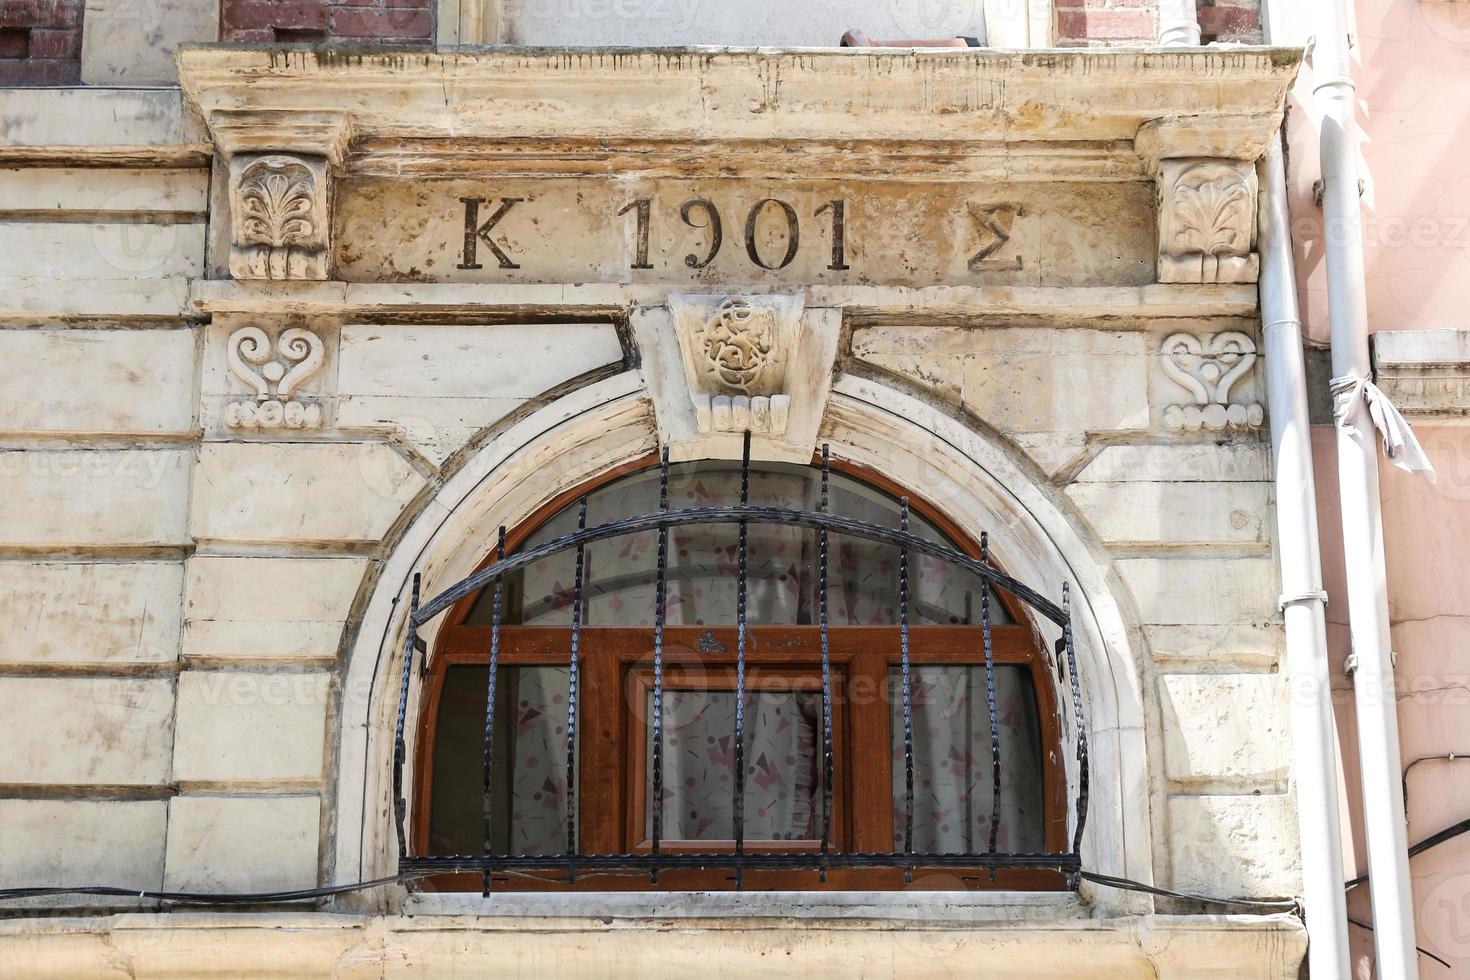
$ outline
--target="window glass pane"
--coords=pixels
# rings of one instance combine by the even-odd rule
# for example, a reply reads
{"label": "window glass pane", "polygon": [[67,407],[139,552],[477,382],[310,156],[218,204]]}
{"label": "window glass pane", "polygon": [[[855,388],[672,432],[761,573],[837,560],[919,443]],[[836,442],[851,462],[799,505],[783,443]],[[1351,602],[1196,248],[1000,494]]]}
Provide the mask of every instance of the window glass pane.
{"label": "window glass pane", "polygon": [[[822,804],[821,741],[821,701],[818,692],[778,691],[747,691],[745,705],[745,838],[749,841],[800,841],[818,839]],[[733,691],[677,690],[665,692],[663,840],[728,841],[734,838],[733,795],[735,695]],[[652,739],[646,748],[647,837],[652,837]],[[645,707],[652,718],[651,694]]]}
{"label": "window glass pane", "polygon": [[[809,529],[752,523],[748,530],[748,622],[754,625],[808,625],[816,622],[818,567],[817,533]],[[671,529],[668,562],[668,622],[672,625],[733,625],[735,620],[738,527],[727,525],[685,525]],[[587,626],[650,626],[653,621],[657,532],[647,531],[589,545],[586,558]],[[892,625],[897,622],[898,548],[844,535],[829,535],[829,607],[832,626]],[[978,578],[947,563],[927,556],[910,555],[910,620],[916,625],[980,622]],[[504,622],[532,625],[569,625],[576,553],[565,550],[513,575],[507,582]],[[741,472],[737,462],[699,461],[670,467],[670,508],[738,504]],[[820,498],[820,471],[812,467],[763,463],[750,474],[750,502],[759,505],[816,511]],[[593,491],[588,498],[588,526],[658,510],[658,470],[638,472]],[[895,499],[838,472],[831,475],[831,513],[889,527],[898,527],[899,504]],[[531,547],[576,530],[577,506],[571,505],[534,532],[523,547]],[[481,626],[491,621],[491,590],[483,592],[467,622]],[[914,514],[910,528],[921,537],[950,544],[933,525]],[[1002,603],[991,600],[992,623],[1011,622]]]}
{"label": "window glass pane", "polygon": [[[985,667],[918,665],[910,668],[914,766],[914,851],[918,853],[982,853],[988,851],[993,795],[993,779]],[[1003,853],[1044,852],[1041,736],[1036,700],[1029,669],[1014,665],[995,666],[997,717],[1000,742],[1001,804],[996,850]],[[901,672],[896,668],[890,672],[894,834],[895,850],[904,851],[906,785]]]}
{"label": "window glass pane", "polygon": [[[567,848],[566,791],[566,728],[568,668],[549,667],[504,667],[498,671],[495,743],[492,771],[492,838],[494,852],[517,854],[562,854]],[[483,749],[487,668],[482,666],[451,666],[447,670],[439,705],[434,751],[431,799],[430,854],[479,853],[483,850]]]}

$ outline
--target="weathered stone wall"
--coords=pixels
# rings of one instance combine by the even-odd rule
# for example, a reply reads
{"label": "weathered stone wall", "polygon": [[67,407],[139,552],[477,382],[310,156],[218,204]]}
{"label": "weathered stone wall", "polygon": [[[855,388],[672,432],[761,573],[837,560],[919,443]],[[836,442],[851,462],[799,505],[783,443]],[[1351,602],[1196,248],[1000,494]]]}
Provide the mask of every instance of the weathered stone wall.
{"label": "weathered stone wall", "polygon": [[[175,710],[190,492],[195,459],[199,337],[181,304],[187,278],[202,271],[209,176],[202,156],[185,152],[179,99],[169,92],[121,96],[60,90],[3,96],[10,154],[16,143],[53,147],[51,159],[0,171],[0,277],[6,297],[0,331],[0,606],[10,627],[0,641],[0,709],[10,721],[0,786],[0,862],[6,883],[89,884],[108,879],[151,889],[164,884],[164,856],[174,784]],[[142,159],[115,166],[89,164],[86,147],[66,145],[95,139],[133,145]]]}
{"label": "weathered stone wall", "polygon": [[[959,158],[856,156],[816,146],[824,170],[770,177],[759,132],[721,157],[720,177],[690,175],[680,151],[637,145],[609,176],[576,145],[548,149],[551,172],[503,172],[449,140],[399,171],[401,146],[367,133],[346,160],[343,113],[323,110],[288,132],[326,150],[243,140],[237,112],[202,113],[214,131],[196,131],[176,91],[0,93],[10,126],[0,142],[0,224],[11,247],[0,254],[0,605],[12,628],[0,642],[0,705],[11,738],[0,764],[0,885],[104,883],[183,890],[267,891],[355,879],[341,841],[362,841],[357,858],[393,837],[379,797],[343,801],[344,773],[387,775],[377,755],[396,690],[354,680],[389,671],[398,622],[380,580],[442,556],[414,534],[464,502],[483,526],[446,546],[472,565],[487,550],[494,520],[531,510],[573,482],[604,471],[599,451],[646,452],[670,424],[672,337],[706,292],[730,290],[797,311],[803,330],[791,364],[792,438],[808,453],[818,431],[868,460],[918,430],[951,447],[970,439],[992,455],[964,471],[894,453],[893,477],[973,518],[1011,515],[1016,563],[1063,555],[1100,628],[1089,636],[1089,698],[1099,706],[1091,853],[1166,886],[1218,894],[1291,895],[1297,884],[1260,356],[1255,305],[1251,167],[1237,157],[1156,161],[1115,139]],[[766,126],[742,87],[761,83],[742,55],[622,69],[663,99],[674,71],[724,72],[688,93],[741,126]],[[292,238],[235,226],[243,200],[273,178],[316,224]],[[1233,244],[1204,260],[1176,212],[1205,184],[1230,201],[1215,232]],[[1007,81],[1004,92],[1024,109],[1026,84],[1066,94],[1139,83],[1109,55],[1107,70]],[[1262,55],[1227,119],[1265,117],[1290,69]],[[466,253],[465,197],[522,199]],[[904,119],[902,73],[876,73],[875,109]],[[1087,116],[1087,125],[1141,131],[1122,98]],[[588,117],[644,110],[630,98],[599,108],[584,89],[560,91]],[[806,57],[806,97],[852,62]],[[783,264],[781,207],[789,197],[805,243]],[[578,416],[590,431],[574,459],[558,454],[558,427]],[[593,398],[619,406],[619,426],[585,421]],[[731,238],[718,258],[707,228],[719,209]],[[864,177],[874,158],[905,173],[902,182]],[[456,118],[399,104],[416,127]],[[680,434],[685,448],[713,435],[698,418]],[[1065,905],[1043,914],[1073,920],[1100,906]],[[924,99],[949,98],[943,75],[922,85]],[[833,200],[848,201],[846,239],[837,236]],[[649,202],[644,250],[631,200]],[[546,65],[533,59],[507,75],[515,85]],[[442,62],[483,80],[473,57]],[[687,200],[709,203],[697,221],[680,215]],[[534,420],[539,455],[518,453]],[[979,507],[979,471],[996,484]],[[496,113],[504,100],[466,100]],[[792,452],[772,435],[762,451]]]}

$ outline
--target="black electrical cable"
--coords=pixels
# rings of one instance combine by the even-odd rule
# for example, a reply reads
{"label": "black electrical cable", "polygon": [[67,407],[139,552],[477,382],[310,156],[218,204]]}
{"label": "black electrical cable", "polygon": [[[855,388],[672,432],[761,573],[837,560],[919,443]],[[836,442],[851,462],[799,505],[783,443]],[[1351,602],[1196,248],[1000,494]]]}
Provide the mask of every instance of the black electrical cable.
{"label": "black electrical cable", "polygon": [[1272,901],[1218,898],[1171,890],[1138,882],[1129,879],[1085,871],[1078,872],[1082,878],[1107,887],[1142,892],[1158,896],[1192,901],[1200,903],[1276,912],[1298,911],[1300,907],[1295,900],[1280,900]]}
{"label": "black electrical cable", "polygon": [[70,895],[82,895],[102,897],[124,897],[190,904],[223,905],[249,905],[294,902],[333,896],[406,881],[418,877],[422,877],[424,873],[408,873],[340,885],[282,891],[251,893],[216,893],[182,892],[130,889],[113,886],[50,886],[0,888],[0,901],[16,899]]}
{"label": "black electrical cable", "polygon": [[[1409,847],[1407,854],[1411,858],[1438,845],[1463,834],[1470,830],[1470,819],[1466,819],[1448,827]],[[1345,883],[1345,888],[1350,889],[1365,882],[1369,879],[1369,873],[1365,872]]]}
{"label": "black electrical cable", "polygon": [[[284,891],[249,893],[200,893],[129,889],[111,886],[49,886],[0,888],[0,901],[30,898],[81,895],[100,897],[124,897],[187,904],[218,905],[251,905],[296,902],[329,897],[392,884],[400,884],[431,873],[413,872],[339,885]],[[1102,886],[1213,905],[1269,912],[1300,911],[1296,901],[1267,901],[1213,897],[1167,889],[1120,877],[1085,870],[1079,872],[1080,877]],[[1470,831],[1470,818],[1441,830],[1409,848],[1408,853],[1411,857]],[[1344,884],[1349,889],[1368,880],[1366,873]],[[1355,925],[1372,930],[1369,924],[1354,921]]]}
{"label": "black electrical cable", "polygon": [[[140,890],[109,886],[43,886],[0,889],[0,901],[29,898],[74,895],[133,898],[184,904],[219,905],[253,905],[296,902],[329,897],[407,881],[428,875],[432,872],[414,872],[340,885],[286,891],[247,893],[211,893]],[[1295,911],[1298,907],[1294,901],[1261,901],[1219,898],[1169,890],[1119,877],[1082,870],[1080,876],[1099,885],[1209,904],[1274,912]]]}
{"label": "black electrical cable", "polygon": [[[1441,964],[1447,968],[1453,969],[1453,967],[1447,962],[1431,952],[1423,948],[1416,945],[1417,951]],[[1373,926],[1360,920],[1356,919],[1351,916],[1347,916],[1346,919],[1349,924],[1356,926],[1370,932],[1375,932]]]}
{"label": "black electrical cable", "polygon": [[[1470,831],[1470,819],[1466,819],[1443,829],[1408,848],[1407,855],[1411,858],[1456,837]],[[1367,871],[1344,883],[1345,890],[1349,890],[1368,881],[1370,876]],[[1416,945],[1416,950],[1448,968],[1452,968],[1449,963],[1432,953]],[[1348,922],[1370,932],[1374,931],[1373,926],[1348,916]]]}

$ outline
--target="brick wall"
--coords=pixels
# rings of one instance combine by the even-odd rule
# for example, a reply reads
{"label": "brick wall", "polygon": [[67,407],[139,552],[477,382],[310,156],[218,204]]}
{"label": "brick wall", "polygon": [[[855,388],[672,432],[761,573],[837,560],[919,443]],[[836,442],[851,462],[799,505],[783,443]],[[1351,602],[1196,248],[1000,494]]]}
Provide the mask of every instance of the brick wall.
{"label": "brick wall", "polygon": [[[1088,47],[1153,44],[1157,34],[1157,8],[1151,0],[1055,0],[1058,45],[1066,47]],[[1231,41],[1262,44],[1259,0],[1196,0],[1203,42]]]}
{"label": "brick wall", "polygon": [[0,0],[0,86],[77,84],[80,76],[81,30],[84,0]]}
{"label": "brick wall", "polygon": [[222,10],[221,40],[248,43],[288,42],[358,44],[429,44],[433,41],[434,15],[429,0],[225,0]]}

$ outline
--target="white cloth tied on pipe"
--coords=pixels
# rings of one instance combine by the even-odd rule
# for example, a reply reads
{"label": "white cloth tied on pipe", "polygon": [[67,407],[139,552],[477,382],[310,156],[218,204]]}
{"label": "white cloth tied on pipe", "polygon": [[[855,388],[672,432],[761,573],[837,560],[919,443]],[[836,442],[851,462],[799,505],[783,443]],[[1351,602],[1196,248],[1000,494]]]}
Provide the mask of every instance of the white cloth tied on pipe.
{"label": "white cloth tied on pipe", "polygon": [[1436,472],[1410,425],[1385,394],[1369,378],[1350,375],[1331,379],[1330,390],[1334,400],[1334,416],[1337,426],[1344,427],[1356,411],[1360,403],[1365,405],[1373,425],[1381,435],[1385,454],[1392,464],[1411,473],[1417,473],[1433,484],[1436,480]]}

